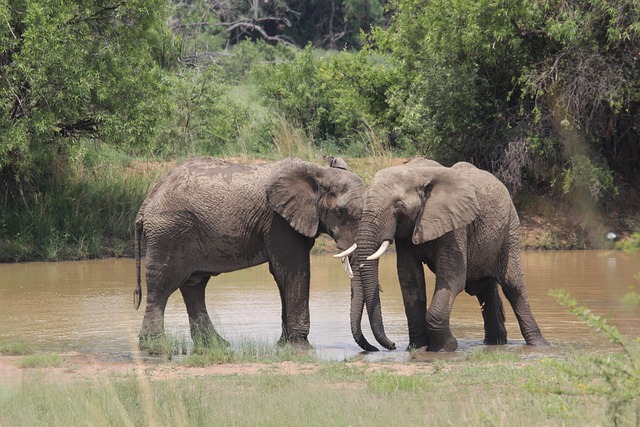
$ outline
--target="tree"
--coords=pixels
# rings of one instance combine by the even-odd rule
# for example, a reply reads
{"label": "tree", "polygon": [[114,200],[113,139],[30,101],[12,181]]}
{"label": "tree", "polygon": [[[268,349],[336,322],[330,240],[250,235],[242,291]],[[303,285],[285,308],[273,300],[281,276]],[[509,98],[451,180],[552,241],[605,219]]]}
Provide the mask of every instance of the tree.
{"label": "tree", "polygon": [[372,26],[381,24],[384,17],[384,6],[387,0],[269,0],[265,1],[249,0],[232,0],[208,2],[193,0],[174,1],[175,7],[175,17],[172,23],[172,28],[183,37],[183,62],[189,64],[214,60],[222,54],[220,51],[245,40],[261,40],[271,44],[281,44],[297,47],[305,46],[310,42],[316,47],[335,49],[362,47],[361,32],[370,33]]}
{"label": "tree", "polygon": [[561,181],[566,191],[579,190],[592,199],[600,199],[612,188],[613,172],[640,189],[640,127],[640,91],[637,83],[640,79],[640,3],[634,0],[539,1],[517,0],[505,3],[493,0],[466,1],[454,0],[394,0],[389,5],[395,12],[389,29],[375,31],[373,40],[379,48],[394,58],[402,78],[389,100],[396,110],[396,135],[410,145],[445,161],[468,160],[496,172],[516,190],[525,174],[548,182]]}
{"label": "tree", "polygon": [[291,8],[299,12],[298,24],[291,31],[293,38],[299,40],[300,43],[312,42],[314,46],[334,49],[351,48],[358,48],[362,45],[364,40],[360,40],[361,31],[369,35],[373,26],[381,25],[384,18],[384,8],[387,0],[291,0]]}
{"label": "tree", "polygon": [[70,150],[88,139],[98,139],[110,144],[122,146],[143,146],[153,140],[155,121],[163,107],[162,94],[165,90],[162,67],[170,67],[173,61],[171,39],[166,24],[168,4],[165,0],[135,0],[124,2],[105,0],[63,1],[11,0],[0,3],[0,141],[0,179],[4,203],[17,198],[28,207],[28,194],[42,191],[45,180],[55,168],[63,167]]}

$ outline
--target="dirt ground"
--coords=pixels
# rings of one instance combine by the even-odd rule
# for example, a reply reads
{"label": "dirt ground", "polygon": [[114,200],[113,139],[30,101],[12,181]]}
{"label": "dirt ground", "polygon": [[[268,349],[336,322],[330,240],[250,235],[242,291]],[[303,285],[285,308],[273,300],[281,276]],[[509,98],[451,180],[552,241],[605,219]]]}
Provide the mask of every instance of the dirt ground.
{"label": "dirt ground", "polygon": [[[290,362],[266,363],[241,363],[219,364],[203,367],[189,367],[179,363],[136,360],[109,355],[78,353],[66,353],[61,355],[64,361],[60,367],[23,368],[18,366],[18,361],[25,356],[14,356],[0,355],[0,378],[7,382],[21,381],[33,374],[51,383],[68,383],[80,381],[91,381],[135,376],[158,380],[181,378],[228,375],[261,375],[265,374],[292,375],[300,375],[316,373],[323,364]],[[430,364],[378,363],[347,362],[351,366],[361,366],[370,371],[383,371],[403,375],[410,375],[421,372],[431,372],[433,368]]]}

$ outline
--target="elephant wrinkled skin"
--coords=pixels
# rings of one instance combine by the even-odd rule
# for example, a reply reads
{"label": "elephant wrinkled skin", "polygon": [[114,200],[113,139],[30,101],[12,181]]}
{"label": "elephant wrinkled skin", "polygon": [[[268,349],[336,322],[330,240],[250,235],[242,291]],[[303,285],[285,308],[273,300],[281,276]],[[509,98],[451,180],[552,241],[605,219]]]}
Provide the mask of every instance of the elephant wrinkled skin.
{"label": "elephant wrinkled skin", "polygon": [[343,161],[340,168],[328,168],[293,158],[256,165],[233,164],[216,158],[198,158],[186,162],[170,172],[154,187],[141,206],[135,223],[136,239],[137,285],[133,300],[139,307],[141,296],[140,275],[141,237],[146,241],[146,264],[147,302],[140,334],[141,346],[146,338],[164,335],[164,312],[168,298],[175,290],[180,289],[187,309],[192,337],[220,339],[211,322],[205,304],[205,287],[210,277],[267,262],[279,289],[282,305],[282,334],[280,341],[308,347],[309,318],[310,251],[319,233],[326,233],[334,239],[339,249],[344,250],[353,246],[362,209],[363,181],[347,169]]}
{"label": "elephant wrinkled skin", "polygon": [[[397,253],[397,269],[409,330],[410,347],[438,351],[455,351],[457,342],[450,329],[450,314],[456,296],[464,290],[479,299],[485,326],[485,344],[504,344],[507,340],[502,303],[497,287],[498,282],[514,311],[527,345],[548,345],[533,316],[528,302],[520,257],[518,216],[507,189],[490,173],[462,161],[449,168],[427,159],[417,158],[404,164],[379,171],[365,192],[363,213],[358,232],[354,276],[352,280],[351,326],[354,339],[364,350],[377,350],[363,338],[360,323],[364,304],[367,309],[372,330],[378,342],[386,348],[392,349],[396,346],[385,335],[380,307],[377,259],[384,251],[383,243],[395,240]],[[436,275],[434,295],[428,310],[423,263]]]}

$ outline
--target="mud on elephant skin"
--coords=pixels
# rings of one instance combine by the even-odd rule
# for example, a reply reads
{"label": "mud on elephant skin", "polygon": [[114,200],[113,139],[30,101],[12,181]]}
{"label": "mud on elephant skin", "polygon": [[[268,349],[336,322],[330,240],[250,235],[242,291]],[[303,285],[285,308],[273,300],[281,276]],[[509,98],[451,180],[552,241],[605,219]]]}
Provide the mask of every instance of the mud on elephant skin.
{"label": "mud on elephant skin", "polygon": [[[375,350],[364,338],[360,325],[363,308],[366,304],[372,330],[377,341],[387,349],[396,348],[384,332],[379,295],[378,259],[391,241],[396,240],[397,268],[409,330],[409,347],[426,348],[430,351],[455,351],[457,342],[450,329],[450,314],[456,296],[464,290],[478,298],[483,314],[486,344],[505,344],[507,340],[503,307],[497,286],[501,285],[504,294],[513,308],[526,343],[532,345],[548,345],[532,315],[526,292],[520,257],[518,216],[507,189],[491,174],[463,161],[449,168],[424,158],[416,158],[404,164],[379,171],[365,192],[363,212],[356,241],[357,245],[352,292],[351,328],[355,341],[366,350]],[[436,275],[434,294],[428,310],[423,263]]]}
{"label": "mud on elephant skin", "polygon": [[347,266],[354,244],[363,204],[364,184],[358,176],[344,168],[346,164],[340,163],[340,168],[323,167],[294,158],[256,165],[233,164],[216,158],[197,158],[186,162],[169,172],[151,191],[141,206],[135,223],[137,282],[133,300],[138,308],[142,295],[140,275],[141,239],[146,243],[146,278],[147,288],[146,307],[140,334],[141,349],[148,339],[164,335],[164,313],[168,298],[176,289],[181,291],[187,310],[192,338],[201,340],[222,339],[214,329],[205,304],[205,288],[210,277],[268,262],[270,271],[278,285],[282,306],[282,334],[280,340],[304,347],[308,346],[309,315],[310,251],[317,236],[324,232],[334,239]]}

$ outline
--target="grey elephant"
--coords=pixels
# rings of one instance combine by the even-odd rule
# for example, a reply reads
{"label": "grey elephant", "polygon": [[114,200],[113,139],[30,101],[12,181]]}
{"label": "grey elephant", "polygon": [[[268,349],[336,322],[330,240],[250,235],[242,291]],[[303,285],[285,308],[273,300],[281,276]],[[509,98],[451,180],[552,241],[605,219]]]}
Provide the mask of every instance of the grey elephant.
{"label": "grey elephant", "polygon": [[214,329],[205,304],[205,288],[210,277],[268,262],[270,271],[278,285],[282,306],[282,333],[280,341],[308,347],[309,316],[310,252],[316,238],[321,232],[332,236],[342,253],[338,255],[350,270],[348,255],[355,249],[354,243],[363,204],[364,184],[358,176],[344,168],[328,168],[293,158],[263,164],[249,165],[233,164],[216,158],[198,158],[186,162],[172,170],[153,188],[140,208],[135,225],[137,284],[134,294],[134,304],[139,308],[141,297],[140,273],[141,237],[146,241],[146,273],[147,291],[146,308],[140,334],[141,349],[148,338],[162,336],[164,332],[164,310],[170,295],[179,288],[187,308],[192,338],[223,340]]}
{"label": "grey elephant", "polygon": [[[397,257],[397,271],[408,323],[410,348],[425,348],[429,351],[453,351],[457,349],[457,341],[450,331],[450,314],[456,296],[464,290],[479,299],[485,324],[485,344],[504,344],[507,340],[502,303],[497,288],[498,282],[514,311],[526,343],[532,345],[548,345],[535,320],[528,302],[520,257],[518,217],[507,188],[490,173],[462,161],[449,168],[424,158],[416,158],[404,164],[379,171],[365,192],[363,213],[358,232],[354,274],[352,281],[351,328],[355,341],[366,350],[378,350],[363,337],[360,325],[364,304],[367,309],[372,330],[377,341],[388,350],[396,347],[384,332],[379,295],[378,259],[395,238]],[[423,263],[436,275],[435,291],[428,310]]]}

